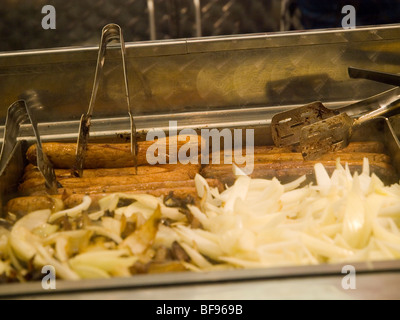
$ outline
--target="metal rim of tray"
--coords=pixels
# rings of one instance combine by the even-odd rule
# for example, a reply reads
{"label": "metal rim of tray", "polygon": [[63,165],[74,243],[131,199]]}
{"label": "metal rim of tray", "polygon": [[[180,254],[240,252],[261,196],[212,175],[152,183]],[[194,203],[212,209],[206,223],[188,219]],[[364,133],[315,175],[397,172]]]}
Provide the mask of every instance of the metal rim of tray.
{"label": "metal rim of tray", "polygon": [[102,290],[139,290],[145,288],[151,288],[173,286],[178,286],[203,285],[215,283],[238,282],[247,282],[265,280],[290,279],[312,277],[320,277],[339,276],[343,278],[346,275],[342,273],[343,267],[350,265],[354,267],[358,275],[363,274],[372,274],[396,272],[400,272],[400,260],[396,261],[389,261],[354,263],[330,264],[311,266],[287,267],[280,267],[256,269],[251,269],[229,270],[198,273],[190,272],[141,275],[136,275],[125,278],[99,279],[91,280],[69,281],[57,281],[57,290],[44,290],[41,285],[41,282],[36,282],[0,285],[0,298],[13,298],[26,296],[43,295],[54,295],[66,293],[86,292],[90,292]]}

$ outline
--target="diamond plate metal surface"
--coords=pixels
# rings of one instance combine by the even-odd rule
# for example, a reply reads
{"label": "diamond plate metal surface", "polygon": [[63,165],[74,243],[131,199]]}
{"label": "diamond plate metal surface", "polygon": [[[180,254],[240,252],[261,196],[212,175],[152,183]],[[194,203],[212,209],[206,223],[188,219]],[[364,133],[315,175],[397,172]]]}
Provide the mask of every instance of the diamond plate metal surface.
{"label": "diamond plate metal surface", "polygon": [[[98,0],[94,1],[76,0],[2,0],[0,8],[0,51],[57,47],[80,45],[97,45],[100,29],[108,23],[117,23],[123,28],[126,41],[137,41],[150,40],[150,20],[147,0]],[[279,31],[279,14],[280,0],[262,1],[232,0],[201,0],[201,35],[207,36]],[[192,37],[196,36],[195,9],[194,0],[154,0],[156,39],[170,39]],[[56,8],[57,16],[57,30],[43,30],[41,26],[43,15],[40,11],[44,5],[52,5]]]}
{"label": "diamond plate metal surface", "polygon": [[[69,46],[74,45],[95,45],[98,41],[100,32],[103,26],[112,22],[120,24],[124,28],[128,41],[149,39],[149,23],[146,0],[108,0],[85,1],[71,0],[67,1],[59,0],[23,0],[19,1],[9,0],[3,0],[0,9],[0,36],[3,40],[0,46],[0,51]],[[56,30],[43,30],[41,22],[44,15],[40,12],[44,5],[53,5],[56,9]]]}

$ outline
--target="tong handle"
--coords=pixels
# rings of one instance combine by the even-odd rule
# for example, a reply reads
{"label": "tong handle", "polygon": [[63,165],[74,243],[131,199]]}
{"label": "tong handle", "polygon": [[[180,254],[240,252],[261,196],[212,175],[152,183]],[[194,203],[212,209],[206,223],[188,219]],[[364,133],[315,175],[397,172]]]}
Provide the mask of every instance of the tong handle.
{"label": "tong handle", "polygon": [[135,167],[137,173],[137,156],[136,127],[133,116],[133,110],[131,106],[127,73],[126,56],[126,50],[121,27],[116,24],[107,24],[102,30],[102,32],[97,61],[97,64],[92,92],[87,113],[81,117],[76,153],[76,158],[74,167],[72,171],[73,176],[81,177],[83,173],[84,163],[86,155],[90,131],[91,120],[100,82],[100,81],[103,76],[103,70],[108,44],[114,41],[118,41],[120,45],[122,63],[124,80],[124,85],[126,102],[131,124],[131,151],[134,158]]}
{"label": "tong handle", "polygon": [[383,101],[378,109],[372,111],[366,114],[360,116],[354,121],[354,125],[358,126],[366,122],[374,119],[381,116],[387,116],[400,109],[400,98],[399,98],[391,100]]}
{"label": "tong handle", "polygon": [[341,113],[345,113],[352,117],[358,118],[361,116],[374,112],[379,109],[383,107],[388,106],[396,101],[400,98],[400,87],[396,87],[389,90],[367,98],[341,108],[335,110]]}
{"label": "tong handle", "polygon": [[74,166],[71,173],[73,177],[82,177],[84,165],[85,157],[86,157],[89,134],[92,116],[84,113],[81,117],[78,138],[76,152],[76,157]]}
{"label": "tong handle", "polygon": [[133,156],[135,171],[137,175],[137,164],[138,166],[137,159],[137,155],[138,153],[137,146],[136,127],[133,116],[129,111],[130,122],[131,130],[131,153]]}
{"label": "tong handle", "polygon": [[121,30],[119,26],[115,24],[109,24],[102,28],[102,33],[98,53],[96,69],[95,74],[91,96],[87,113],[88,117],[92,115],[101,79],[103,76],[103,68],[105,63],[105,59],[107,50],[107,47],[109,43],[120,39],[120,30]]}
{"label": "tong handle", "polygon": [[399,86],[400,86],[400,75],[380,72],[362,69],[358,68],[350,67],[349,66],[348,71],[350,77],[356,79],[365,79],[374,81],[390,85]]}
{"label": "tong handle", "polygon": [[4,140],[0,158],[0,176],[6,168],[17,142],[18,134],[19,136],[20,125],[28,120],[31,124],[33,129],[37,144],[37,166],[45,180],[46,187],[50,193],[57,193],[57,188],[60,186],[57,182],[54,170],[52,165],[45,154],[43,153],[41,140],[40,137],[37,122],[31,110],[31,101],[19,100],[11,105],[8,109],[5,129]]}
{"label": "tong handle", "polygon": [[12,154],[15,147],[17,143],[17,139],[19,134],[20,124],[28,120],[29,119],[27,114],[24,110],[24,101],[20,100],[15,102],[8,108],[5,126],[4,136],[2,148],[0,154],[0,175],[2,175],[7,166],[9,159]]}

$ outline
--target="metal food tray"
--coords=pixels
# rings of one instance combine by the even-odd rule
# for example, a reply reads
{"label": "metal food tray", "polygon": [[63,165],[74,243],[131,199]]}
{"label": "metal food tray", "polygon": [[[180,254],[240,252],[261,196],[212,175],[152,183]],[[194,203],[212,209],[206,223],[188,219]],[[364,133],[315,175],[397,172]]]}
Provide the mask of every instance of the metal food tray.
{"label": "metal food tray", "polygon": [[[136,110],[137,129],[144,134],[152,128],[168,129],[168,120],[178,121],[178,128],[254,128],[256,145],[272,144],[269,128],[270,120],[275,113],[320,99],[329,107],[339,107],[392,88],[364,80],[350,80],[346,74],[348,65],[397,73],[400,37],[400,25],[343,31],[337,30],[280,34],[269,34],[142,43],[132,43],[127,46],[128,60]],[[129,278],[104,280],[57,281],[57,291],[44,291],[39,283],[0,285],[0,297],[61,297],[176,298],[205,298],[212,299],[235,298],[287,298],[296,293],[305,297],[361,298],[399,298],[398,287],[400,283],[400,261],[356,263],[359,291],[347,292],[341,288],[343,264],[198,273],[193,272],[150,275],[137,275]],[[44,106],[37,116],[43,141],[72,141],[77,138],[79,117],[85,109],[90,93],[90,86],[96,59],[96,48],[68,48],[51,50],[0,54],[0,124],[4,124],[6,109],[22,91],[35,89]],[[129,119],[118,106],[123,96],[119,94],[122,82],[111,61],[103,86],[91,134],[92,140],[121,141],[129,135]],[[358,141],[375,139],[383,142],[396,170],[400,172],[400,144],[397,136],[400,132],[400,117],[378,119],[359,129],[352,139]],[[33,143],[33,135],[29,126],[23,126],[19,144],[15,150],[6,174],[0,178],[1,196],[4,202],[16,187],[25,164],[24,154],[28,146]]]}

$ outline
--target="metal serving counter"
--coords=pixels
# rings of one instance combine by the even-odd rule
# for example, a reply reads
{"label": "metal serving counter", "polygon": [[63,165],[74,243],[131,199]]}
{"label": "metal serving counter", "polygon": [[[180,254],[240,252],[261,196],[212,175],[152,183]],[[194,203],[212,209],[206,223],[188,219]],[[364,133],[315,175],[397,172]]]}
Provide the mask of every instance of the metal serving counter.
{"label": "metal serving counter", "polygon": [[396,272],[380,273],[375,272],[372,276],[363,274],[357,277],[357,289],[345,291],[341,286],[342,277],[334,276],[318,276],[295,278],[269,279],[265,280],[261,279],[254,281],[238,281],[210,284],[195,284],[183,286],[179,285],[150,288],[109,290],[105,291],[83,291],[72,293],[62,293],[51,295],[28,295],[17,298],[22,299],[55,299],[102,300],[106,299],[119,300],[235,300],[334,300],[373,300],[380,299],[384,300],[395,299],[400,299],[399,287],[400,283],[400,274]]}
{"label": "metal serving counter", "polygon": [[0,290],[0,298],[37,299],[150,299],[158,300],[213,299],[219,300],[230,299],[372,299],[400,299],[400,275],[398,271],[400,264],[396,261],[390,262],[360,263],[353,264],[357,271],[356,276],[356,288],[347,290],[343,288],[342,282],[346,274],[342,274],[343,265],[331,265],[243,270],[205,273],[184,273],[149,275],[140,275],[129,278],[124,278],[109,280],[87,280],[76,282],[57,281],[57,290],[44,291],[40,282],[21,285],[1,285]]}
{"label": "metal serving counter", "polygon": [[[256,143],[273,143],[267,130],[273,113],[321,99],[327,106],[336,107],[371,96],[392,87],[363,80],[351,80],[346,73],[349,65],[395,73],[399,73],[400,39],[400,26],[390,26],[343,31],[337,30],[195,39],[128,44],[127,50],[131,89],[138,131],[146,131],[152,128],[167,128],[169,119],[178,121],[178,127],[256,128]],[[114,279],[97,281],[57,282],[57,291],[44,291],[39,283],[0,285],[0,297],[41,298],[218,299],[322,298],[400,298],[400,261],[387,262],[355,264],[357,272],[357,290],[346,291],[341,287],[343,265],[326,265],[290,268],[227,271],[200,274],[192,273],[133,276],[127,279]],[[37,113],[42,140],[76,140],[80,116],[86,109],[95,68],[97,48],[86,48],[72,48],[0,54],[0,124],[4,124],[6,109],[24,91],[35,90],[45,107]],[[117,68],[117,56],[112,53],[112,59],[108,60],[105,80],[102,84],[91,133],[92,137],[115,140],[129,131],[129,120],[123,107],[122,83]],[[379,140],[384,140],[398,170],[399,142],[396,136],[399,121],[394,117],[391,122],[381,118],[376,126]],[[32,132],[28,126],[23,126],[20,140],[32,141]],[[0,137],[5,128],[0,127]]]}

